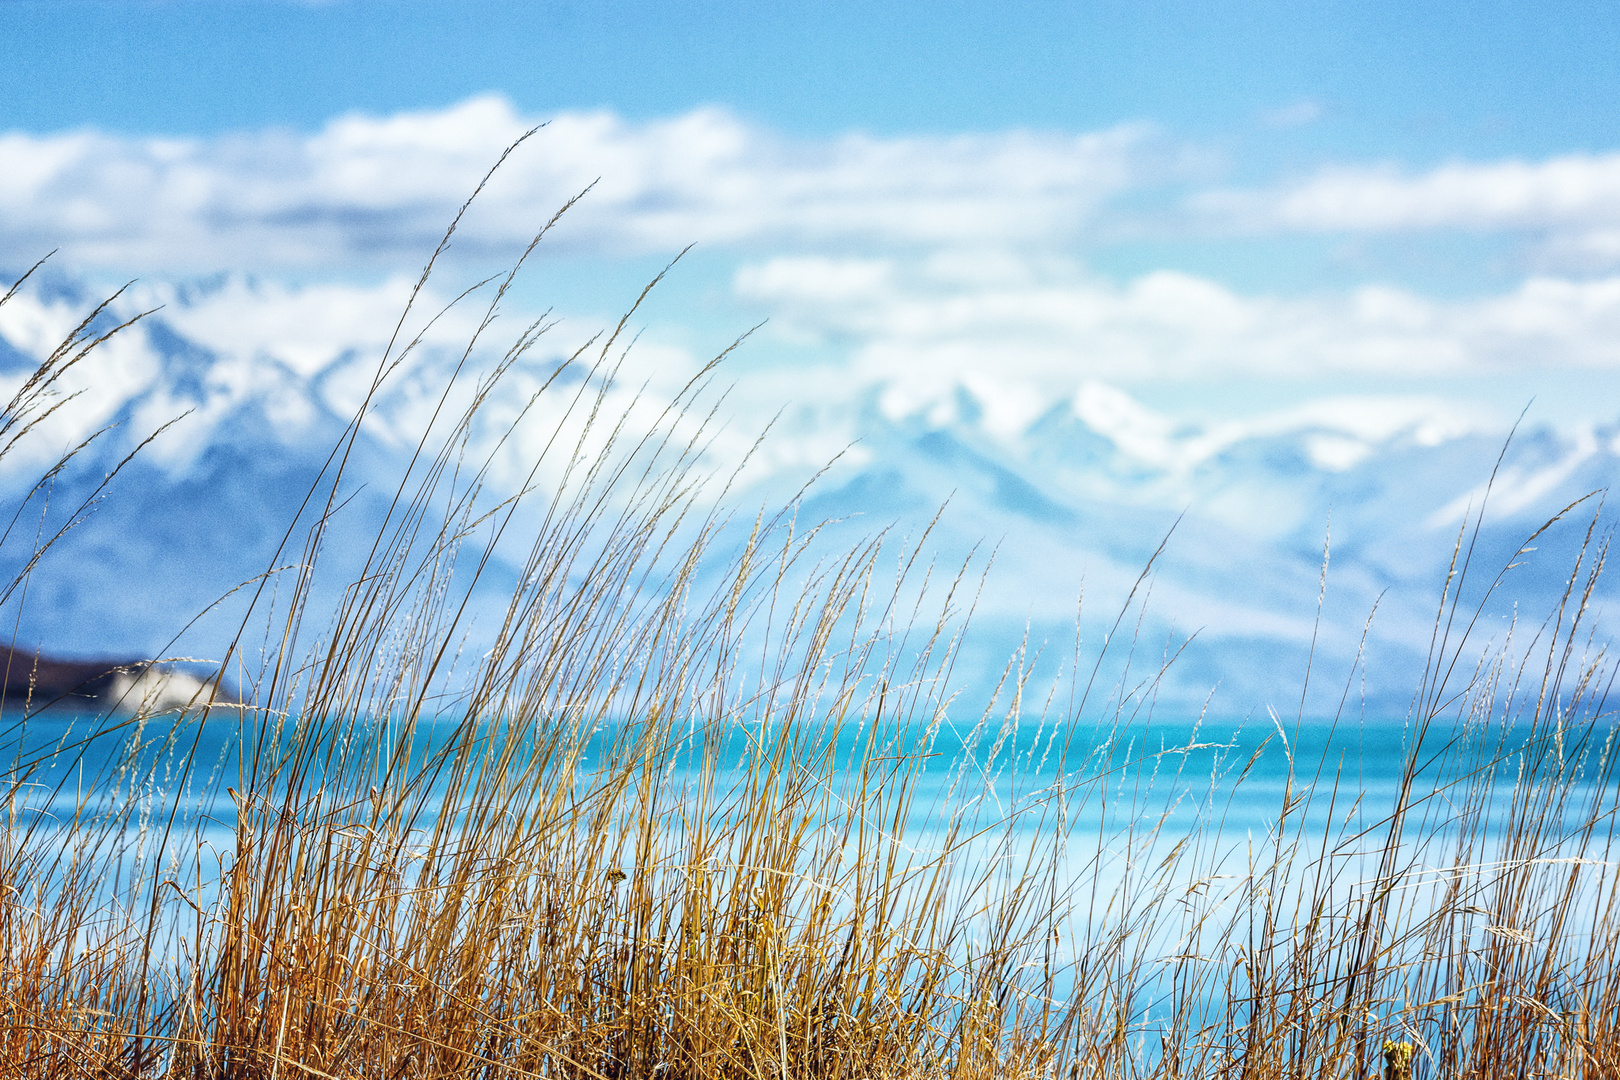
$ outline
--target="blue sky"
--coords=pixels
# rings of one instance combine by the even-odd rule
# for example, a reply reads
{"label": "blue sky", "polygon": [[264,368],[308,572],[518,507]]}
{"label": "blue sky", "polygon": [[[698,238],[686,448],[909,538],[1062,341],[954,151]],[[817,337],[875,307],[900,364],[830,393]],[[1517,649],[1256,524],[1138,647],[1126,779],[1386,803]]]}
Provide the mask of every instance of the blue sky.
{"label": "blue sky", "polygon": [[[611,318],[647,277],[689,242],[697,247],[645,312],[650,341],[700,356],[762,319],[740,408],[766,417],[782,407],[780,373],[824,372],[818,382],[939,415],[967,384],[1008,397],[1008,423],[1099,379],[1175,419],[1206,423],[1353,396],[1374,412],[1427,400],[1455,425],[1503,428],[1532,398],[1546,423],[1600,424],[1620,411],[1620,21],[1601,4],[1226,3],[1134,4],[479,4],[0,0],[8,25],[0,98],[0,259],[16,269],[56,246],[58,270],[106,284],[137,276],[155,295],[219,277],[256,283],[229,302],[358,311],[397,292],[484,166],[524,127],[551,122],[510,164],[465,232],[459,254],[467,271],[508,258],[552,208],[598,177],[601,183],[557,230],[518,298],[528,311],[553,307],[582,332]],[[332,314],[330,342],[204,341],[214,349],[347,355],[368,340]],[[213,327],[255,322],[215,312]]]}
{"label": "blue sky", "polygon": [[1620,28],[1611,6],[1594,3],[1110,3],[522,4],[219,2],[87,0],[6,0],[8,56],[0,81],[9,124],[37,132],[86,124],[129,133],[211,133],[276,124],[309,130],[347,109],[387,112],[435,107],[498,88],[526,112],[602,106],[642,119],[718,102],[771,126],[800,134],[945,132],[1024,126],[1078,130],[1149,118],[1186,135],[1247,142],[1255,120],[1308,101],[1321,104],[1325,122],[1263,148],[1270,165],[1331,155],[1392,156],[1418,167],[1455,155],[1540,154],[1609,147],[1620,111],[1613,89]]}

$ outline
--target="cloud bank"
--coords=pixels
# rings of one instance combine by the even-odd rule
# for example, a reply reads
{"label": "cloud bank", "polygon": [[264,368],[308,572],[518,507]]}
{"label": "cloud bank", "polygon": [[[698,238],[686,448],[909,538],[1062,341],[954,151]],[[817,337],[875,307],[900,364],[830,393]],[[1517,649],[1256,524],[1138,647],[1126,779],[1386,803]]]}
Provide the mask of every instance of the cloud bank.
{"label": "cloud bank", "polygon": [[[1417,172],[1388,165],[1340,164],[1276,187],[1242,190],[1218,186],[1219,157],[1139,122],[1088,133],[1009,131],[946,136],[789,138],[712,107],[661,120],[632,122],[603,109],[528,118],[492,94],[438,110],[338,117],[317,131],[259,130],[205,138],[133,137],[88,130],[52,134],[0,133],[0,240],[9,251],[61,248],[75,262],[153,272],[390,266],[422,255],[501,149],[538,124],[541,128],[501,171],[463,231],[463,244],[507,250],[523,243],[567,198],[593,189],[569,218],[564,244],[619,254],[674,251],[690,243],[753,246],[1004,246],[1058,248],[1148,233],[1160,238],[1338,232],[1511,231],[1539,236],[1543,252],[1597,267],[1620,261],[1620,153],[1573,153],[1540,160],[1460,161]],[[1320,105],[1304,101],[1271,118],[1283,127],[1319,118]]]}
{"label": "cloud bank", "polygon": [[[565,201],[590,187],[591,193],[569,217],[564,242],[618,253],[669,252],[689,244],[1034,242],[1081,233],[1110,196],[1182,169],[1175,150],[1143,124],[1076,136],[1019,132],[928,138],[879,138],[855,135],[820,141],[786,139],[713,107],[665,120],[634,124],[605,111],[564,113],[551,118],[501,170],[462,231],[462,242],[504,250],[520,245]],[[378,265],[423,255],[501,149],[543,121],[519,116],[505,99],[486,95],[447,109],[382,117],[345,115],[310,135],[268,130],[207,139],[129,138],[94,132],[0,135],[0,238],[13,251],[61,246],[69,258],[85,264],[181,271]]]}
{"label": "cloud bank", "polygon": [[743,267],[735,287],[805,339],[857,341],[858,368],[899,385],[949,382],[973,375],[1063,389],[1088,376],[1137,382],[1258,376],[1276,379],[1318,379],[1357,373],[1396,379],[1520,372],[1539,367],[1620,370],[1620,276],[1578,281],[1538,277],[1505,294],[1464,301],[1443,301],[1384,286],[1366,286],[1344,295],[1298,298],[1245,296],[1208,279],[1178,272],[1156,270],[1119,285],[1087,275],[1078,267],[961,256],[921,260],[782,257]]}
{"label": "cloud bank", "polygon": [[1540,162],[1506,161],[1483,163],[1456,162],[1416,175],[1391,167],[1343,167],[1326,170],[1298,184],[1263,193],[1206,193],[1196,203],[1212,214],[1228,214],[1240,222],[1306,230],[1399,230],[1453,227],[1480,229],[1620,226],[1620,153],[1563,155]]}
{"label": "cloud bank", "polygon": [[1334,166],[1300,181],[1266,190],[1214,190],[1195,193],[1187,199],[1192,219],[1219,233],[1242,236],[1285,232],[1403,234],[1440,230],[1516,234],[1529,239],[1533,262],[1545,267],[1578,273],[1620,267],[1620,153],[1558,155],[1541,161],[1454,162],[1418,173],[1392,166]]}
{"label": "cloud bank", "polygon": [[[1349,378],[1365,415],[1437,398],[1413,380],[1451,380],[1457,389],[1517,377],[1499,396],[1509,416],[1525,403],[1524,382],[1555,371],[1571,378],[1620,374],[1620,277],[1602,268],[1610,245],[1620,261],[1620,154],[1566,155],[1542,161],[1457,162],[1426,171],[1344,165],[1262,190],[1218,188],[1219,158],[1142,123],[1086,133],[1011,131],[946,136],[790,138],[713,107],[654,121],[630,121],[605,110],[525,117],[501,96],[481,96],[441,110],[336,118],[315,132],[254,131],[209,138],[136,138],[93,131],[0,135],[0,249],[21,260],[59,245],[70,263],[148,278],[131,302],[166,305],[167,324],[216,358],[192,405],[205,420],[258,394],[289,424],[310,413],[312,394],[339,411],[357,375],[379,355],[417,267],[500,150],[543,123],[497,174],[456,235],[457,250],[483,269],[503,265],[566,200],[589,189],[548,240],[548,253],[604,258],[669,255],[695,241],[721,266],[706,310],[731,333],[766,317],[768,347],[753,347],[734,403],[748,429],[787,407],[772,453],[799,464],[827,459],[855,434],[861,409],[878,408],[891,418],[956,416],[966,393],[986,431],[1009,439],[1086,385],[1204,385],[1248,378],[1343,398]],[[1485,295],[1449,299],[1374,280],[1335,290],[1286,294],[1246,291],[1213,275],[1166,268],[1106,276],[1092,266],[1106,245],[1128,243],[1151,217],[1154,240],[1303,233],[1412,233],[1456,228],[1532,234],[1587,269],[1529,273]],[[674,387],[705,358],[693,335],[653,328],[631,363],[635,377]],[[14,306],[0,332],[28,352],[47,313]],[[1317,120],[1321,106],[1304,101],[1267,121],[1284,126]],[[567,341],[583,340],[601,321],[562,311]],[[157,377],[133,354],[107,384]],[[1361,445],[1321,443],[1323,464],[1354,459]],[[601,296],[600,310],[616,311],[628,296]],[[225,271],[205,287],[175,282]]]}

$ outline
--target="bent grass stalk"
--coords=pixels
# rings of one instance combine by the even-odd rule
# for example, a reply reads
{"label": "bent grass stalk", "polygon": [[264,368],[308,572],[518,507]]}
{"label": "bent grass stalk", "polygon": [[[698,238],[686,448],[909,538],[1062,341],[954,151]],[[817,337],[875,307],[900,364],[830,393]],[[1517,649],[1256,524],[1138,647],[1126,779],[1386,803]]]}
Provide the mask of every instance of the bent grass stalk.
{"label": "bent grass stalk", "polygon": [[[961,626],[975,587],[967,569],[935,577],[922,542],[898,554],[886,536],[838,551],[788,509],[738,526],[704,487],[706,369],[647,424],[611,412],[623,323],[532,399],[561,402],[543,457],[561,479],[494,499],[493,456],[474,438],[497,388],[544,328],[532,327],[463,398],[448,385],[363,568],[328,615],[311,608],[358,418],[305,506],[315,512],[294,568],[265,575],[242,626],[276,628],[242,710],[201,704],[199,724],[235,727],[234,756],[213,774],[188,723],[110,719],[85,742],[18,760],[8,773],[0,848],[0,1077],[385,1078],[1211,1077],[1614,1076],[1620,1003],[1614,837],[1617,791],[1606,698],[1612,667],[1587,638],[1586,611],[1608,549],[1596,515],[1570,575],[1567,603],[1522,646],[1478,647],[1448,590],[1426,681],[1409,720],[1406,767],[1392,796],[1349,788],[1334,763],[1295,761],[1298,734],[1277,723],[1281,790],[1257,784],[1254,757],[1196,740],[1148,748],[1157,672],[1113,689],[1083,680],[1068,710],[1033,694],[1023,656],[978,710],[950,695]],[[0,428],[22,432],[55,407],[47,390],[86,345],[87,322],[17,395]],[[94,741],[124,740],[109,774],[79,790],[38,778]],[[498,552],[519,571],[492,631],[470,624]],[[1275,807],[1260,836],[1222,830],[1261,798]],[[243,633],[225,663],[248,667]],[[401,359],[382,359],[374,391]]]}

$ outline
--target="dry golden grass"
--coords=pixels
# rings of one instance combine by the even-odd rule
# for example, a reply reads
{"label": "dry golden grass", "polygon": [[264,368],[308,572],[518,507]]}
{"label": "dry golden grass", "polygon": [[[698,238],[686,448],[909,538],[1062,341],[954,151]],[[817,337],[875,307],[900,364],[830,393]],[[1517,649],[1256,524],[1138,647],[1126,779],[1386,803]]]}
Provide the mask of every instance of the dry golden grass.
{"label": "dry golden grass", "polygon": [[[1410,714],[1405,776],[1386,796],[1352,790],[1327,763],[1294,761],[1287,724],[1268,753],[1287,755],[1281,790],[1252,793],[1251,760],[1217,758],[1219,778],[1195,777],[1193,745],[1146,754],[1128,740],[1130,697],[1086,691],[1072,707],[1040,706],[1013,666],[997,700],[976,708],[949,699],[958,609],[972,604],[961,574],[930,584],[927,557],[910,550],[890,566],[882,539],[832,553],[788,511],[738,529],[703,508],[702,427],[689,422],[708,373],[641,429],[606,411],[618,334],[574,359],[588,374],[542,391],[565,402],[550,450],[564,481],[490,505],[472,434],[498,380],[535,340],[531,328],[465,398],[447,395],[366,565],[332,612],[309,610],[358,417],[278,559],[294,568],[264,576],[224,670],[249,670],[250,709],[207,709],[197,723],[111,718],[83,745],[18,757],[8,773],[0,848],[0,1078],[550,1077],[677,1080],[932,1077],[1588,1077],[1620,1075],[1613,755],[1604,700],[1612,669],[1585,645],[1585,607],[1607,550],[1596,531],[1575,557],[1568,601],[1527,643],[1479,654],[1453,590],[1442,605],[1429,673]],[[494,550],[523,532],[528,553],[500,623],[467,660],[469,603]],[[88,341],[80,331],[7,409],[0,439],[60,404],[52,385]],[[49,768],[110,740],[127,749],[77,795]],[[1224,815],[1272,800],[1262,834],[1222,834]],[[239,733],[222,771],[195,750],[222,724]],[[957,760],[935,758],[953,715],[975,716]],[[141,798],[161,769],[166,792],[200,791],[201,802]],[[247,631],[268,626],[270,646],[249,653]]]}

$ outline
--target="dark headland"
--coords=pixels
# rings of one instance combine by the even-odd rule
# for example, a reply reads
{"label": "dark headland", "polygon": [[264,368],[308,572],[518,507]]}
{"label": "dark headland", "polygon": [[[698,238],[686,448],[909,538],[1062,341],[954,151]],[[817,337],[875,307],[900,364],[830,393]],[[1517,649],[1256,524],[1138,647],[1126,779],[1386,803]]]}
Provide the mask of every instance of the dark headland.
{"label": "dark headland", "polygon": [[50,656],[41,652],[0,646],[0,696],[6,703],[25,703],[34,708],[56,705],[72,705],[150,713],[175,711],[199,706],[210,701],[216,704],[236,704],[237,696],[189,672],[148,659],[70,659]]}

